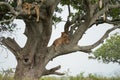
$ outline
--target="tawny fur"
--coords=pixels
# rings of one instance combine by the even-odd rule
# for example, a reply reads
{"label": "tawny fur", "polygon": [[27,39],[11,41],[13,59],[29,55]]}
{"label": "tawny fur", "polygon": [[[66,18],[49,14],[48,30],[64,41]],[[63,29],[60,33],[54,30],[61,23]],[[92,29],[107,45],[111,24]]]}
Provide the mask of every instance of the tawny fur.
{"label": "tawny fur", "polygon": [[32,4],[25,2],[24,4],[23,2],[22,8],[24,12],[25,10],[25,13],[30,15],[31,13],[31,11],[30,11],[32,7]]}
{"label": "tawny fur", "polygon": [[62,32],[61,35],[61,37],[55,40],[53,44],[54,46],[55,44],[55,48],[63,44],[68,44],[69,42],[69,35],[64,32]]}
{"label": "tawny fur", "polygon": [[[35,9],[36,17],[37,15],[36,21],[38,22],[39,21],[40,13],[40,8],[38,4],[36,3],[37,4],[33,4],[25,2],[22,6],[24,12],[29,15],[31,14],[31,10],[32,8]],[[43,1],[44,0],[42,0],[42,1]]]}

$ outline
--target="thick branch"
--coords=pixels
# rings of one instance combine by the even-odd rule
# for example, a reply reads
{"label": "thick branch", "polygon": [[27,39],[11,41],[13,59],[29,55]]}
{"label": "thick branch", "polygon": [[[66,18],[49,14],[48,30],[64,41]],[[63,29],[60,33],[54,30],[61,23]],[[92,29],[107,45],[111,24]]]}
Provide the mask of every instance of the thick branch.
{"label": "thick branch", "polygon": [[49,70],[45,70],[43,74],[44,75],[48,75],[52,74],[59,75],[64,75],[64,73],[56,72],[56,70],[58,70],[62,67],[60,66],[61,65],[57,66]]}
{"label": "thick branch", "polygon": [[86,53],[90,53],[91,51],[91,49],[87,49],[86,47],[82,47],[78,45],[74,45],[71,50],[72,52],[81,51]]}
{"label": "thick branch", "polygon": [[84,48],[88,50],[94,49],[96,47],[100,44],[103,43],[105,39],[109,37],[109,33],[118,28],[120,28],[120,25],[116,26],[118,27],[114,27],[106,31],[106,33],[100,38],[102,39],[100,39],[95,43],[91,45],[87,46],[81,46],[81,48]]}
{"label": "thick branch", "polygon": [[76,31],[73,36],[72,40],[71,41],[72,44],[77,44],[80,39],[81,39],[85,32],[88,28],[88,24],[90,24],[88,22],[84,22],[84,23],[81,24],[83,25],[79,25],[78,29]]}
{"label": "thick branch", "polygon": [[2,41],[3,45],[7,47],[16,57],[18,57],[18,53],[21,49],[19,45],[18,45],[14,39],[8,38],[7,39],[3,39]]}
{"label": "thick branch", "polygon": [[72,45],[70,44],[66,45],[62,45],[62,46],[58,48],[58,52],[56,52],[54,57],[52,58],[54,58],[61,55],[69,54],[73,52],[80,51],[87,53],[91,53],[92,52],[92,48],[93,49],[99,45],[99,44],[103,43],[104,40],[108,37],[109,37],[109,33],[118,28],[120,28],[120,25],[116,26],[118,27],[114,27],[106,31],[106,33],[100,38],[102,39],[100,39],[95,43],[91,45],[85,46],[79,46],[76,44]]}

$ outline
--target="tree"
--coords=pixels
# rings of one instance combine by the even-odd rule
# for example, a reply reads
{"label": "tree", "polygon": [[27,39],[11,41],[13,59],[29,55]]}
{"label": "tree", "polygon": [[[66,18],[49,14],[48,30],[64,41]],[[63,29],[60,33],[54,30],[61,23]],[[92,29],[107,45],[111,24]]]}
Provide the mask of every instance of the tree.
{"label": "tree", "polygon": [[[15,19],[23,19],[26,25],[25,32],[26,38],[27,36],[27,41],[24,47],[22,48],[18,45],[14,39],[8,38],[2,38],[2,45],[6,46],[15,56],[17,61],[17,65],[15,73],[15,80],[27,80],[25,79],[32,80],[37,80],[42,76],[51,74],[62,75],[64,74],[56,71],[57,70],[59,70],[61,66],[58,66],[48,70],[45,67],[48,63],[52,59],[61,55],[69,54],[73,52],[80,51],[84,52],[89,53],[96,47],[100,44],[107,38],[109,33],[114,30],[118,28],[120,28],[120,14],[119,16],[120,10],[119,11],[120,5],[120,1],[118,0],[106,0],[102,1],[96,0],[44,0],[42,3],[38,0],[14,0],[8,3],[3,1],[4,2],[0,2],[0,8],[1,12],[0,13],[0,21],[1,31],[6,30],[11,30],[14,25],[12,22]],[[67,20],[65,23],[64,28],[64,32],[69,35],[68,36],[69,40],[68,43],[62,44],[56,47],[55,45],[51,45],[50,47],[47,46],[51,36],[52,29],[52,25],[57,22],[61,22],[62,21],[61,17],[57,17],[55,12],[59,12],[59,13],[63,10],[57,5],[59,4],[64,7],[64,6],[68,6],[68,11],[69,15],[67,16]],[[79,45],[78,44],[79,41],[88,29],[92,27],[92,25],[98,25],[103,23],[106,23],[115,25],[111,29],[107,30],[105,34],[95,43],[90,45],[83,46]],[[30,13],[26,12],[23,8],[23,4],[26,2],[30,3],[34,6],[30,9]],[[36,13],[35,6],[38,6],[40,14],[36,17]],[[74,12],[70,9],[72,8],[77,11]],[[39,15],[39,21],[36,21],[36,19]]]}
{"label": "tree", "polygon": [[100,45],[100,49],[99,47],[98,49],[94,51],[94,59],[102,60],[103,62],[107,63],[111,62],[115,62],[120,64],[120,53],[119,55],[120,49],[120,35],[119,34],[115,34],[111,36],[109,40],[108,38],[104,44],[103,43],[101,47]]}

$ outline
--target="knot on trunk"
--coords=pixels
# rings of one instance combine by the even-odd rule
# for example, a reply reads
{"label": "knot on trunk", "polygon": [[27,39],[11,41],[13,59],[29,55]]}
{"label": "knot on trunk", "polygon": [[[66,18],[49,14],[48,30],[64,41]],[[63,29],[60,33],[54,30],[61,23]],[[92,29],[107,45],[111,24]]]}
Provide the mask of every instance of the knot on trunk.
{"label": "knot on trunk", "polygon": [[32,64],[32,59],[31,59],[28,57],[24,57],[23,60],[24,65],[28,65]]}

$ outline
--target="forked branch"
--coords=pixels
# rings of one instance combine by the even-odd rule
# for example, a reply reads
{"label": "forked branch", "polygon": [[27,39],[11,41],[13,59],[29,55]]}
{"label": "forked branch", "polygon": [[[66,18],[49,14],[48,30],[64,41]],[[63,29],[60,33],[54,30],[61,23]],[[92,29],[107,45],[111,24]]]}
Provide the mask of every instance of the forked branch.
{"label": "forked branch", "polygon": [[57,66],[49,70],[45,70],[43,74],[44,75],[48,75],[52,74],[59,75],[64,75],[64,73],[57,72],[55,72],[61,68],[60,64],[59,66]]}
{"label": "forked branch", "polygon": [[85,46],[81,46],[76,44],[72,45],[66,45],[65,47],[61,47],[59,51],[60,53],[55,54],[55,57],[62,55],[69,54],[73,52],[80,51],[87,53],[91,53],[93,51],[91,50],[98,46],[102,43],[103,43],[105,39],[109,37],[110,32],[114,31],[116,29],[120,28],[120,25],[119,25],[117,26],[116,26],[112,28],[107,30],[106,32],[98,41],[91,45]]}

